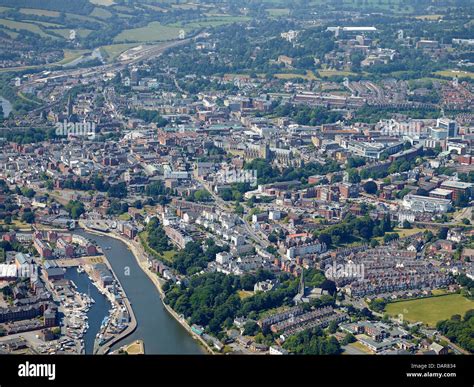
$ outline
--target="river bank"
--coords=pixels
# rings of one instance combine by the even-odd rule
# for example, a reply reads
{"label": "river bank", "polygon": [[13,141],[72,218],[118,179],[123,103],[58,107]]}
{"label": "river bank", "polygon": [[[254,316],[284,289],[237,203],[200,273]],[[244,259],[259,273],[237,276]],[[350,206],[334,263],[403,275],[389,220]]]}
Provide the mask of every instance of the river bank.
{"label": "river bank", "polygon": [[164,292],[162,288],[162,280],[148,268],[148,260],[138,242],[132,241],[125,238],[112,232],[103,232],[91,229],[82,221],[78,225],[88,233],[104,237],[109,237],[117,240],[125,244],[131,253],[142,272],[149,278],[159,295],[161,304],[169,315],[180,324],[193,339],[210,354],[216,354],[204,339],[192,332],[191,328],[188,323],[177,314],[169,305],[165,304],[163,300],[164,296]]}

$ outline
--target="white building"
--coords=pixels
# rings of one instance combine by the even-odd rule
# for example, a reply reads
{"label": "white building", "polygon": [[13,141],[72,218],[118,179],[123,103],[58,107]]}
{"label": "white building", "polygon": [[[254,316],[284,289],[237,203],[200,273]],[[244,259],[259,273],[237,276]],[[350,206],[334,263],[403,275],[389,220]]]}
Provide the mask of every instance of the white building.
{"label": "white building", "polygon": [[288,259],[293,259],[297,257],[303,257],[307,255],[312,254],[320,253],[326,251],[326,247],[325,243],[321,243],[318,241],[309,243],[297,246],[292,246],[287,249],[286,255]]}
{"label": "white building", "polygon": [[231,254],[228,252],[221,252],[216,254],[216,262],[221,265],[225,265],[225,264],[229,263],[232,258],[232,254]]}
{"label": "white building", "polygon": [[417,212],[447,212],[451,207],[451,201],[447,199],[442,199],[409,194],[404,197],[402,204],[405,209]]}

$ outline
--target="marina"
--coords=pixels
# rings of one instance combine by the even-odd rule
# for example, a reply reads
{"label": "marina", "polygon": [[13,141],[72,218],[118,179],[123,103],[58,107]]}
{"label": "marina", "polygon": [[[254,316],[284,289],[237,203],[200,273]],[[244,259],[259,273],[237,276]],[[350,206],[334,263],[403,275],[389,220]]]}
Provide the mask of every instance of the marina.
{"label": "marina", "polygon": [[[77,286],[77,290],[81,292],[84,303],[81,310],[77,308],[81,306],[72,304],[68,311],[72,325],[69,329],[73,338],[77,337],[83,340],[84,344],[84,354],[93,354],[95,337],[100,328],[101,322],[108,315],[108,311],[110,307],[110,302],[105,295],[101,294],[93,284],[88,275],[72,268],[69,268],[66,273],[66,278],[72,281]],[[85,329],[81,331],[81,324]]]}
{"label": "marina", "polygon": [[74,232],[95,242],[102,250],[122,287],[127,300],[132,305],[134,314],[137,321],[137,327],[134,332],[129,335],[124,339],[114,343],[110,349],[114,351],[137,340],[142,340],[147,354],[202,354],[206,352],[167,311],[163,305],[159,292],[140,267],[132,253],[124,243],[111,237],[89,233],[83,230],[77,230]]}

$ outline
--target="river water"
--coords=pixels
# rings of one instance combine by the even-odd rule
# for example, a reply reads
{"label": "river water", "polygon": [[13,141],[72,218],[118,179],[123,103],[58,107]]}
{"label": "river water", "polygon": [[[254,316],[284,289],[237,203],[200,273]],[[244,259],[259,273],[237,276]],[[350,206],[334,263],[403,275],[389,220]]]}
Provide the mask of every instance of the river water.
{"label": "river water", "polygon": [[0,105],[2,106],[3,112],[3,117],[6,118],[7,118],[12,110],[12,104],[8,100],[1,96],[0,97]]}
{"label": "river water", "polygon": [[[144,340],[145,354],[204,354],[204,350],[189,334],[165,309],[160,298],[160,294],[152,282],[140,267],[132,253],[124,243],[119,240],[106,236],[97,235],[88,233],[83,230],[76,230],[73,232],[96,242],[101,247],[121,284],[132,306],[137,322],[137,328],[133,333],[112,347],[112,351],[124,345],[139,339]],[[91,317],[89,317],[89,324],[91,333],[94,337],[98,330],[92,331]],[[91,296],[98,301],[92,293],[91,285]],[[99,324],[103,320],[101,316]]]}

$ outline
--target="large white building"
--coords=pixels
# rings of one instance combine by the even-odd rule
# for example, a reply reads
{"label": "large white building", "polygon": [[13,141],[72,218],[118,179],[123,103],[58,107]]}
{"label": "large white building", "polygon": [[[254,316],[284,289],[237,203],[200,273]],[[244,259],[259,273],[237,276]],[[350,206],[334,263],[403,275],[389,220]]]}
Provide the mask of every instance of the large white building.
{"label": "large white building", "polygon": [[291,260],[297,257],[305,257],[306,255],[320,253],[326,251],[326,243],[321,243],[318,241],[314,241],[316,242],[312,242],[302,245],[289,247],[286,252],[287,259]]}
{"label": "large white building", "polygon": [[447,212],[451,207],[451,201],[447,199],[443,199],[416,195],[411,194],[407,194],[402,201],[402,205],[405,209],[417,212]]}

